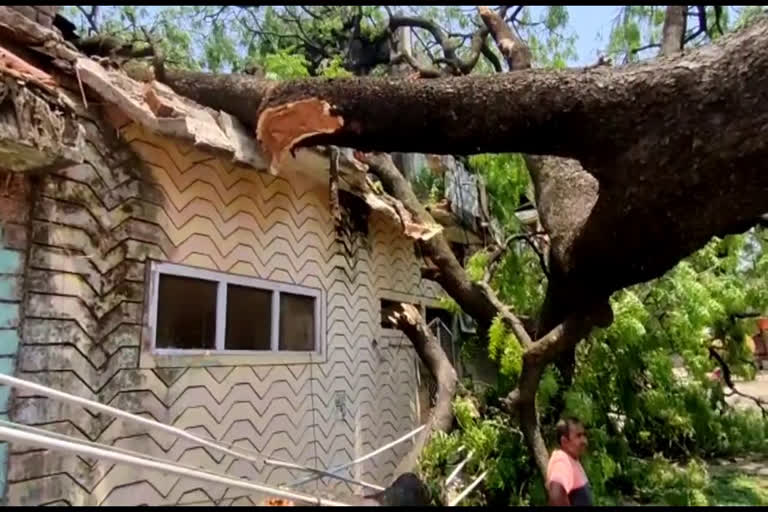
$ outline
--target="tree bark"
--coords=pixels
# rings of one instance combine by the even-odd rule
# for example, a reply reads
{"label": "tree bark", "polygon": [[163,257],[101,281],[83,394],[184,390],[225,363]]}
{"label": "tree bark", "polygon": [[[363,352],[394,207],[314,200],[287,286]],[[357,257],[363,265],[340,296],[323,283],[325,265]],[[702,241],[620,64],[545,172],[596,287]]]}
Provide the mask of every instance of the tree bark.
{"label": "tree bark", "polygon": [[[613,291],[659,276],[713,237],[746,230],[764,213],[768,176],[761,168],[768,154],[768,138],[761,136],[768,124],[768,19],[763,19],[745,30],[689,53],[616,69],[598,68],[565,71],[521,70],[502,75],[412,81],[381,79],[310,80],[274,83],[243,77],[174,72],[160,73],[157,77],[180,93],[209,107],[224,110],[255,126],[263,144],[274,159],[295,145],[336,144],[365,150],[465,154],[488,152],[523,152],[541,167],[533,173],[542,221],[551,235],[551,272],[558,288],[550,291],[555,308],[545,326],[563,322],[525,350],[519,388],[508,402],[520,415],[527,441],[541,469],[542,442],[535,413],[535,392],[544,367],[575,346],[597,320],[584,307],[603,307]],[[432,241],[430,256],[437,267],[436,279],[464,310],[482,322],[489,322],[500,310],[483,288],[469,281],[445,242]],[[409,198],[410,187],[398,191],[399,182],[386,169],[378,174],[397,199]],[[677,26],[670,19],[666,32],[671,42]],[[418,202],[406,204],[407,209],[427,214]]]}
{"label": "tree bark", "polygon": [[[537,223],[544,227],[549,236],[547,251],[549,269],[546,296],[540,314],[536,335],[548,332],[562,322],[571,311],[579,310],[584,291],[576,289],[563,289],[563,260],[574,237],[587,220],[597,199],[598,189],[597,180],[585,171],[577,160],[547,156],[524,155],[525,161],[532,178],[538,215]],[[531,67],[531,57],[529,49],[509,27],[498,13],[481,6],[478,10],[482,19],[493,35],[511,70],[527,69]],[[538,425],[538,417],[534,400],[529,403],[522,403],[519,415],[525,438],[532,455],[545,476],[546,466],[542,466],[542,459],[546,452]],[[570,388],[575,370],[577,341],[563,351],[555,362],[561,377],[560,390],[552,399],[553,421],[558,418],[565,406],[564,391]],[[532,393],[534,397],[539,383],[536,379]],[[553,243],[555,251],[550,250]]]}

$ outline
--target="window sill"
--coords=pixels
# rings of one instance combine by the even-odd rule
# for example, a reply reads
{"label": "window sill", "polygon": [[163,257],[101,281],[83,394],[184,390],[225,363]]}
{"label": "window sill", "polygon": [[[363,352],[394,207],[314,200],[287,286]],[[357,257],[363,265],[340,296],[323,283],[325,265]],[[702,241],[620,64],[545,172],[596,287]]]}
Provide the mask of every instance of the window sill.
{"label": "window sill", "polygon": [[181,367],[230,366],[258,366],[300,364],[317,364],[325,362],[325,356],[319,352],[265,352],[261,353],[246,351],[207,351],[158,350],[143,354],[141,367]]}

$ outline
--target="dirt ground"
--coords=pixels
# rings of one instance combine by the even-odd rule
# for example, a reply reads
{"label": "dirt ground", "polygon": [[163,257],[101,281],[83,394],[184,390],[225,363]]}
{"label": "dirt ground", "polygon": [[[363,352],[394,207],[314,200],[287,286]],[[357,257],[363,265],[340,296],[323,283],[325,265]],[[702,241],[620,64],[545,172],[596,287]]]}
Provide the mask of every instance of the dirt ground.
{"label": "dirt ground", "polygon": [[[753,381],[738,381],[734,382],[738,391],[755,397],[768,403],[768,370],[761,370]],[[748,398],[736,395],[727,397],[727,403],[736,407],[756,407],[755,402]],[[725,389],[727,395],[729,390]]]}

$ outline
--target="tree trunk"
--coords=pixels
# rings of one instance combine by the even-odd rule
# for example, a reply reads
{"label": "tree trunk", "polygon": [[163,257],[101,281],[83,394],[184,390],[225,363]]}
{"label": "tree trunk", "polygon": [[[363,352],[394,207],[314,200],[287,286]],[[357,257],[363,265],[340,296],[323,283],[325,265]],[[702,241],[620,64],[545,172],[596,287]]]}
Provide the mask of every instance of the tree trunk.
{"label": "tree trunk", "polygon": [[[275,160],[295,145],[337,144],[364,150],[462,154],[489,152],[526,152],[536,186],[540,216],[551,237],[551,272],[557,285],[557,305],[545,327],[569,317],[536,342],[525,346],[520,387],[508,399],[508,409],[519,413],[528,444],[541,470],[546,452],[536,418],[535,395],[542,369],[573,348],[596,322],[602,326],[611,315],[593,314],[588,306],[605,312],[606,300],[615,290],[659,276],[713,237],[746,230],[764,213],[768,176],[761,168],[768,154],[768,138],[761,136],[768,123],[768,18],[745,30],[690,53],[616,69],[598,68],[565,71],[523,70],[506,74],[413,81],[365,78],[334,80],[322,79],[272,83],[246,77],[182,72],[159,73],[157,77],[180,93],[207,106],[229,112],[255,127],[263,146]],[[481,322],[489,322],[501,310],[484,288],[469,281],[444,240],[420,242],[437,267],[436,279],[463,309]],[[411,211],[428,216],[419,203],[408,204],[410,187],[398,191],[399,182],[385,168],[381,181]],[[671,49],[680,25],[671,18],[664,28]]]}

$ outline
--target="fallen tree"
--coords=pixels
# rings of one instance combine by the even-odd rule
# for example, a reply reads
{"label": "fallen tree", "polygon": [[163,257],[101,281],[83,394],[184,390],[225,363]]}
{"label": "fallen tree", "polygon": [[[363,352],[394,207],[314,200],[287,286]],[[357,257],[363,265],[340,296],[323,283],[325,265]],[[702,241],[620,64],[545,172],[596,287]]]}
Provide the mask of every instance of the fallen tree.
{"label": "fallen tree", "polygon": [[[541,373],[548,364],[559,361],[567,377],[575,345],[596,325],[607,325],[612,320],[607,298],[615,291],[660,275],[716,235],[745,231],[765,213],[763,197],[768,181],[758,164],[765,154],[766,94],[768,21],[761,20],[748,29],[690,53],[681,53],[686,40],[686,10],[674,5],[667,8],[661,59],[614,69],[605,65],[566,71],[532,70],[530,49],[507,27],[507,7],[478,9],[484,24],[473,36],[470,59],[459,59],[447,36],[430,20],[391,15],[389,27],[418,26],[432,33],[445,57],[430,70],[403,56],[421,77],[439,77],[429,80],[369,78],[319,79],[275,82],[244,75],[197,73],[167,68],[158,59],[155,77],[181,94],[207,106],[226,111],[252,127],[274,162],[294,147],[321,144],[341,145],[375,153],[360,155],[390,194],[399,200],[416,220],[432,223],[431,216],[417,200],[407,180],[382,151],[410,151],[440,153],[523,152],[535,186],[536,204],[542,226],[550,236],[547,246],[549,276],[546,300],[537,328],[526,327],[490,288],[491,268],[482,282],[471,281],[441,235],[416,242],[437,270],[429,274],[484,328],[500,315],[523,348],[523,368],[518,387],[505,401],[507,408],[518,414],[529,445],[541,470],[547,455],[538,427],[534,400]],[[450,407],[455,381],[437,350],[425,360],[442,390],[428,430],[450,428]],[[400,322],[424,360],[425,348],[434,345],[419,316],[399,311]],[[501,72],[487,45],[492,36],[510,72],[490,76],[468,75],[481,54]]]}
{"label": "fallen tree", "polygon": [[[544,335],[535,343],[523,329],[515,332],[525,351],[520,387],[508,400],[508,406],[519,409],[529,442],[542,466],[542,444],[536,439],[533,402],[540,370],[575,345],[599,319],[600,326],[611,320],[605,306],[608,295],[621,288],[659,276],[712,237],[746,230],[765,212],[764,192],[768,187],[768,176],[759,168],[768,148],[762,132],[768,121],[768,20],[763,19],[745,30],[687,54],[679,52],[683,41],[658,60],[614,69],[603,66],[581,70],[514,70],[506,74],[414,80],[374,78],[324,79],[272,82],[239,75],[219,75],[158,68],[157,78],[182,94],[210,107],[227,111],[253,126],[261,142],[275,160],[296,145],[336,144],[368,151],[410,151],[463,154],[518,151],[541,156],[529,158],[539,170],[533,172],[540,214],[551,240],[550,307]],[[500,312],[515,326],[514,316],[481,284],[471,282],[438,237],[428,248],[439,269],[436,279],[465,310],[485,325]],[[372,165],[390,191],[414,213],[425,214],[408,194],[410,187],[391,179],[397,176]],[[670,39],[679,33],[669,28]]]}

